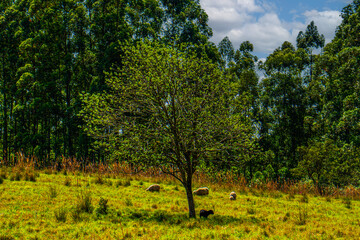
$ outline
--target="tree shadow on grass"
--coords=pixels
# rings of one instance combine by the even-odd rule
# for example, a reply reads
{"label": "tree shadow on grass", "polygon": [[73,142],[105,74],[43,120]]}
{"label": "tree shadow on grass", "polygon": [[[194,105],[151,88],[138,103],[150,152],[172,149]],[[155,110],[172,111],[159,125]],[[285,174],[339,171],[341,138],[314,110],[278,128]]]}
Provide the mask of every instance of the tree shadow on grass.
{"label": "tree shadow on grass", "polygon": [[258,224],[266,220],[259,218],[255,216],[245,216],[237,217],[226,215],[214,215],[207,218],[199,218],[198,215],[196,219],[190,219],[187,213],[170,213],[166,211],[162,210],[158,210],[151,212],[142,210],[140,211],[134,211],[129,213],[128,217],[133,220],[138,220],[150,222],[157,222],[162,224],[173,225],[183,225],[189,228],[201,228],[204,224],[224,226],[230,224],[234,223],[239,224],[247,223]]}
{"label": "tree shadow on grass", "polygon": [[131,211],[131,212],[127,214],[127,217],[133,220],[138,220],[150,222],[157,222],[166,224],[173,225],[179,224],[188,219],[187,215],[185,214],[168,213],[168,212],[162,210],[150,211],[143,210],[140,210],[136,211]]}
{"label": "tree shadow on grass", "polygon": [[218,225],[223,226],[234,223],[239,224],[247,223],[258,224],[266,220],[259,218],[258,218],[255,216],[243,216],[237,217],[226,215],[214,215],[213,217],[208,219],[213,225]]}

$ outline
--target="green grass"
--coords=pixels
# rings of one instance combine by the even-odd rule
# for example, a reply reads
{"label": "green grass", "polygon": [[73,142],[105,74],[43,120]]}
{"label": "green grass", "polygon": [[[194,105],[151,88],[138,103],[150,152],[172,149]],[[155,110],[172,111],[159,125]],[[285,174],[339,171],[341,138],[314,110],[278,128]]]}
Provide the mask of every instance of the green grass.
{"label": "green grass", "polygon": [[[174,182],[137,176],[132,178],[123,177],[99,179],[99,175],[95,175],[52,174],[39,172],[36,181],[13,181],[8,178],[2,178],[4,182],[0,186],[0,239],[190,239],[357,239],[360,234],[360,201],[339,198],[319,197],[309,195],[290,195],[279,192],[271,192],[252,190],[230,189],[226,186],[208,184],[210,191],[209,196],[194,196],[197,214],[200,209],[213,209],[215,214],[206,219],[189,219],[185,192],[182,186]],[[149,192],[144,190],[153,183],[161,184],[161,192]],[[237,200],[229,201],[229,194],[232,190],[237,192]]]}

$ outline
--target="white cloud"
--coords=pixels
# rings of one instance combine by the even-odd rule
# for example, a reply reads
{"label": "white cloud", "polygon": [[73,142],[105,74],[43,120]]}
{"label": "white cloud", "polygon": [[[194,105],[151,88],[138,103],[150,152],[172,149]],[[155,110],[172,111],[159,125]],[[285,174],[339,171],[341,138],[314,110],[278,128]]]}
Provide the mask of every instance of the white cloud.
{"label": "white cloud", "polygon": [[220,9],[216,8],[210,8],[206,11],[209,16],[209,24],[213,29],[215,32],[221,34],[221,33],[225,33],[238,26],[244,25],[246,22],[250,22],[253,18],[253,17],[244,12],[239,12],[237,11],[233,8],[224,8]]}
{"label": "white cloud", "polygon": [[[254,0],[202,0],[201,4],[209,16],[209,24],[213,29],[216,34],[223,35],[230,31],[237,26],[241,26],[247,22],[250,22],[254,20],[254,18],[251,14],[264,11],[261,6],[256,4]],[[220,40],[226,36],[225,34]]]}
{"label": "white cloud", "polygon": [[255,0],[237,0],[238,7],[239,6],[241,6],[245,10],[249,12],[262,12],[263,10],[262,6],[256,5]]}
{"label": "white cloud", "polygon": [[284,39],[290,39],[291,35],[288,30],[284,27],[282,23],[278,17],[275,13],[268,13],[263,16],[259,18],[256,22],[251,23],[247,23],[240,27],[232,30],[227,34],[232,42],[233,41],[235,48],[238,48],[242,41],[247,41],[247,40],[254,44],[254,52],[264,52],[269,53],[277,47],[281,45]]}
{"label": "white cloud", "polygon": [[211,8],[223,9],[224,8],[234,8],[238,11],[255,12],[262,12],[263,8],[259,5],[256,4],[255,0],[201,0],[201,3],[202,7],[206,9]]}
{"label": "white cloud", "polygon": [[[272,24],[277,24],[280,20],[276,15],[269,13],[263,13],[271,8],[268,4],[260,5],[254,0],[201,0],[201,5],[207,13],[209,17],[209,25],[213,28],[214,35],[211,40],[216,43],[220,42],[224,37],[228,36],[237,50],[242,42],[248,40],[253,43],[256,51],[260,51],[269,50],[271,45],[269,42],[276,41],[274,33],[270,28],[275,28],[275,31],[283,33],[285,31]],[[268,42],[263,47],[262,39]],[[263,16],[257,19],[257,14],[263,14]],[[275,19],[277,23],[273,23]],[[269,27],[269,24],[274,26]]]}
{"label": "white cloud", "polygon": [[292,20],[286,21],[280,18],[276,12],[278,8],[272,2],[266,1],[244,0],[201,0],[201,4],[203,8],[207,13],[209,17],[209,26],[212,27],[214,35],[211,41],[217,44],[227,35],[233,44],[235,49],[239,49],[240,43],[247,40],[254,44],[254,50],[261,58],[272,52],[285,41],[291,41],[295,46],[297,34],[301,31],[305,31],[308,24],[313,21],[322,35],[323,33],[328,43],[333,37],[337,26],[341,23],[340,11],[322,11],[312,10],[301,13],[296,11]]}
{"label": "white cloud", "polygon": [[328,43],[334,36],[334,35],[336,27],[340,25],[342,20],[340,16],[341,13],[338,11],[324,11],[320,12],[316,10],[310,10],[312,11],[307,11],[303,14],[306,18],[306,23],[309,24],[312,20],[318,28],[319,33],[324,34],[325,37]]}

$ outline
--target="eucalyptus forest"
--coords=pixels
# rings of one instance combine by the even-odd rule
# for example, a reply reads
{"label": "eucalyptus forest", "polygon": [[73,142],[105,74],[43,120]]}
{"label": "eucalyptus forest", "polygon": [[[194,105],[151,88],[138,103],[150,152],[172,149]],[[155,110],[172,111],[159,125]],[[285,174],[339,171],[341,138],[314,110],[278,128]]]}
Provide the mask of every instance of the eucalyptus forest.
{"label": "eucalyptus forest", "polygon": [[313,21],[299,33],[295,45],[287,41],[277,48],[262,62],[253,54],[254,45],[245,38],[240,46],[234,46],[227,36],[218,44],[211,42],[212,30],[208,24],[208,17],[198,0],[171,1],[165,0],[120,1],[116,0],[1,0],[0,5],[0,131],[1,165],[10,166],[17,161],[16,153],[34,157],[38,168],[56,165],[63,157],[75,159],[82,164],[128,162],[140,168],[155,167],[179,180],[185,188],[190,205],[192,194],[192,176],[199,168],[214,173],[230,172],[242,176],[249,182],[269,180],[279,181],[292,180],[310,180],[322,195],[328,186],[342,187],[360,184],[360,2],[355,0],[341,10],[342,23],[338,26],[334,39],[325,45],[324,37]]}

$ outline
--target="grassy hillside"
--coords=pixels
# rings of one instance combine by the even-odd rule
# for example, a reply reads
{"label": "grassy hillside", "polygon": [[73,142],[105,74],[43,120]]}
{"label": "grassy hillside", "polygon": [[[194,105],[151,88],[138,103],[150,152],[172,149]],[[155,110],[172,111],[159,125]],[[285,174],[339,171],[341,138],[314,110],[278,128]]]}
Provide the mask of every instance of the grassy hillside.
{"label": "grassy hillside", "polygon": [[[229,185],[208,184],[211,193],[207,196],[195,196],[197,214],[202,209],[212,209],[216,212],[207,219],[188,219],[186,195],[181,185],[166,178],[152,178],[141,176],[124,177],[81,173],[76,174],[50,171],[15,171],[11,169],[1,169],[0,192],[0,239],[194,239],[357,239],[360,235],[360,202],[348,199],[287,194],[276,191],[264,191],[249,188],[245,189],[233,187],[229,190]],[[150,185],[155,183],[161,184],[161,192],[149,192],[144,190]],[[229,201],[229,193],[233,190],[237,192],[237,201]],[[200,187],[199,183],[195,183],[195,187]]]}

